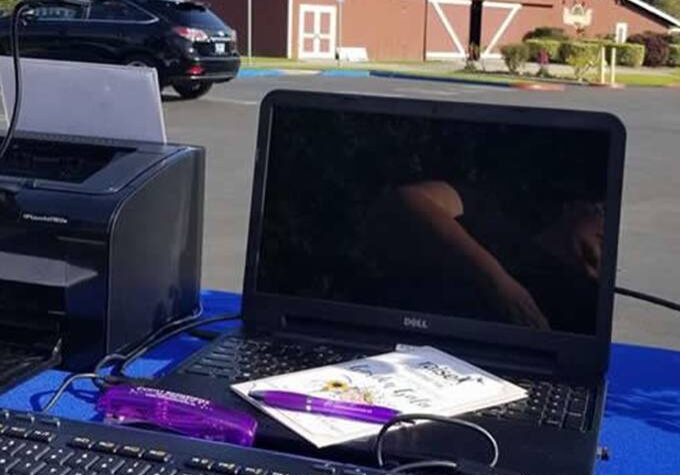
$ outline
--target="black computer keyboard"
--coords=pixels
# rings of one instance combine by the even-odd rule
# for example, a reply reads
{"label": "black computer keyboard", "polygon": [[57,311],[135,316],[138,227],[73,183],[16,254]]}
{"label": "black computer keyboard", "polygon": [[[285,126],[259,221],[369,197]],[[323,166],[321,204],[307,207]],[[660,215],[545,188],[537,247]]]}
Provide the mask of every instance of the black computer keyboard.
{"label": "black computer keyboard", "polygon": [[593,395],[587,388],[580,386],[572,386],[545,381],[537,381],[519,378],[505,377],[507,379],[528,391],[528,398],[507,404],[493,407],[478,412],[475,414],[483,417],[515,420],[573,430],[587,430],[589,407]]}
{"label": "black computer keyboard", "polygon": [[369,354],[355,350],[332,345],[275,339],[265,337],[249,338],[227,336],[221,338],[191,358],[180,367],[178,371],[223,379],[230,383],[236,383],[263,377],[292,372],[366,357]]}
{"label": "black computer keyboard", "polygon": [[0,409],[0,474],[7,475],[368,475],[377,475],[385,473],[379,470],[312,459],[182,437],[176,435],[109,426],[102,424],[77,422],[29,413],[19,413]]}

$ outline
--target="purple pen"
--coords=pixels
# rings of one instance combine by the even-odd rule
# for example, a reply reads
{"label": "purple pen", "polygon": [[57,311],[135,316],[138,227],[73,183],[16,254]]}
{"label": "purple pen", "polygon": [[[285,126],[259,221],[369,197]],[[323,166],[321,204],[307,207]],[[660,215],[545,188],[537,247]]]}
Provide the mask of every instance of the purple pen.
{"label": "purple pen", "polygon": [[390,408],[365,404],[327,399],[292,392],[272,390],[263,390],[261,391],[251,391],[248,396],[269,406],[282,409],[310,413],[359,421],[384,424],[400,413]]}

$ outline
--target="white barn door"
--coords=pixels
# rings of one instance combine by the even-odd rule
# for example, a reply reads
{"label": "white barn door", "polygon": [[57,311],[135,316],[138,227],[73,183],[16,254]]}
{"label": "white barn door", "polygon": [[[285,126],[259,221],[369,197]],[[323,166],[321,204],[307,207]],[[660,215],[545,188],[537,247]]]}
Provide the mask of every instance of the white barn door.
{"label": "white barn door", "polygon": [[334,59],[336,49],[337,7],[333,6],[323,5],[301,4],[299,12],[299,32],[298,39],[299,43],[298,58],[303,59]]}

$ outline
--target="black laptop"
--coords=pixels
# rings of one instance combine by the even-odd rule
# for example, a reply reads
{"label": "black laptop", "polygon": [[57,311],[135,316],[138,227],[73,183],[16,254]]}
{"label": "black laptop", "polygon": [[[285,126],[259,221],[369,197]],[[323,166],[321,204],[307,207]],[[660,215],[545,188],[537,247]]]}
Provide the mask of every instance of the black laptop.
{"label": "black laptop", "polygon": [[[232,394],[229,387],[234,383],[389,351],[398,343],[431,345],[514,381],[529,391],[528,399],[464,416],[487,428],[500,441],[500,467],[528,475],[580,475],[592,472],[605,395],[605,375],[608,363],[625,138],[624,128],[614,116],[598,113],[283,91],[268,94],[261,108],[243,300],[243,327],[220,337],[164,378],[160,386],[202,396],[256,415],[260,421],[258,446],[365,463],[374,462],[370,439],[319,450]],[[426,423],[389,434],[387,453],[400,459],[435,458],[488,461],[491,450],[477,433]]]}

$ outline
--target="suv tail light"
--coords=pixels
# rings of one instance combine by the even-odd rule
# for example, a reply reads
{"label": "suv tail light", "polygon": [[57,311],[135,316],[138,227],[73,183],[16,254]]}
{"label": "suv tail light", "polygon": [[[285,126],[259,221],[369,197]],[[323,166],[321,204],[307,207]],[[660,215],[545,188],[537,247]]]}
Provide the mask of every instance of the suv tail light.
{"label": "suv tail light", "polygon": [[207,42],[210,38],[208,34],[204,30],[199,29],[178,26],[180,27],[174,27],[173,30],[179,36],[192,42]]}

